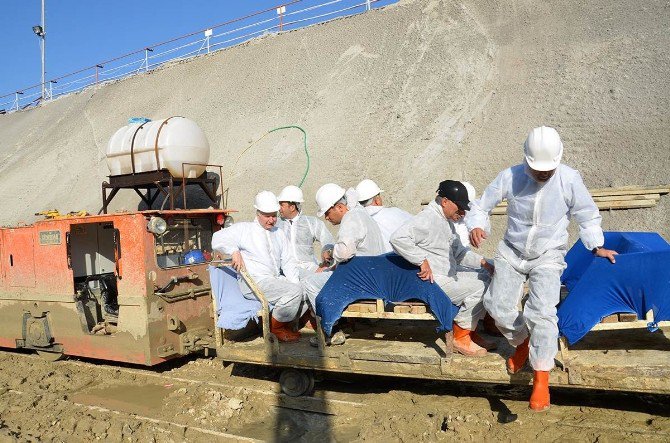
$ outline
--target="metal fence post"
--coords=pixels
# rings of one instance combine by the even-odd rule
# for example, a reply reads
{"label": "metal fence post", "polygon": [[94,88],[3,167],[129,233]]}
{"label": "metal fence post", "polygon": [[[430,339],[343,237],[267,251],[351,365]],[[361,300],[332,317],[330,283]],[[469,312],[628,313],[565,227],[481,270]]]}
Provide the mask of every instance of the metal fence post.
{"label": "metal fence post", "polygon": [[20,106],[19,105],[19,95],[23,95],[23,92],[19,91],[16,91],[15,94],[15,102],[14,107],[16,111],[18,111]]}
{"label": "metal fence post", "polygon": [[97,64],[95,67],[95,84],[97,85],[99,81],[99,69],[101,69],[105,66]]}
{"label": "metal fence post", "polygon": [[286,11],[286,7],[284,6],[280,6],[282,7],[277,8],[277,13],[279,17],[279,32],[282,32],[283,28],[283,16]]}
{"label": "metal fence post", "polygon": [[207,54],[211,53],[210,52],[210,39],[213,34],[213,29],[210,28],[210,29],[205,30],[204,36],[205,34],[205,41],[207,49]]}
{"label": "metal fence post", "polygon": [[153,52],[153,49],[146,47],[145,50],[145,63],[144,61],[145,67],[145,72],[148,72],[149,65],[148,58],[148,54],[149,52]]}

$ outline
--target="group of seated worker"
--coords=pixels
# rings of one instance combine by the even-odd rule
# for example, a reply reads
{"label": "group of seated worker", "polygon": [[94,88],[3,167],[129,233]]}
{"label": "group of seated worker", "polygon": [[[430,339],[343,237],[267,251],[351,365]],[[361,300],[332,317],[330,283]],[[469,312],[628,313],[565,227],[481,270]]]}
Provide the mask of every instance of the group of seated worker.
{"label": "group of seated worker", "polygon": [[[347,191],[333,182],[321,186],[315,196],[319,216],[340,227],[334,239],[319,218],[302,214],[301,207],[304,201],[302,190],[295,186],[286,186],[277,197],[271,191],[260,191],[255,198],[255,221],[238,223],[214,233],[212,248],[231,257],[235,270],[244,267],[273,306],[270,331],[282,342],[298,341],[300,334],[293,327],[298,318],[298,330],[310,322],[314,328],[317,296],[338,265],[357,256],[374,256],[393,251],[418,267],[417,278],[438,285],[459,309],[453,323],[453,349],[467,356],[481,357],[496,345],[475,333],[478,322],[488,311],[503,335],[517,349],[506,362],[509,373],[519,372],[529,359],[534,372],[533,392],[530,399],[530,408],[539,411],[549,408],[549,372],[554,366],[558,336],[556,309],[560,293],[560,279],[568,246],[568,226],[571,218],[577,222],[582,243],[596,255],[615,262],[615,251],[605,249],[599,211],[577,171],[561,163],[563,145],[556,129],[542,126],[531,130],[524,144],[525,162],[501,171],[477,201],[469,184],[453,180],[439,182],[434,200],[414,217],[401,209],[383,206],[382,191],[372,180],[366,179]],[[490,211],[503,200],[507,200],[508,227],[491,263],[469,247],[478,248],[490,233]],[[529,283],[529,295],[522,311],[518,309],[526,279]],[[329,339],[329,344],[343,344],[345,334],[339,329]],[[239,283],[246,298],[256,298],[242,278]],[[313,246],[317,240],[321,246],[321,255],[317,260]]]}

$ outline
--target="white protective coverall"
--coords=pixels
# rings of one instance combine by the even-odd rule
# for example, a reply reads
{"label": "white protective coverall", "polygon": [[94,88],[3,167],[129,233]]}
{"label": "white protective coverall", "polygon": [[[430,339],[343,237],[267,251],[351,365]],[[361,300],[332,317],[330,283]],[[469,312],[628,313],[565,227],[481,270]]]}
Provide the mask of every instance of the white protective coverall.
{"label": "white protective coverall", "polygon": [[[461,265],[457,265],[457,271],[459,274],[459,278],[476,278],[485,282],[488,287],[491,277],[488,271],[484,268],[478,269],[473,269],[469,267]],[[459,239],[464,248],[471,250],[469,238],[469,233],[463,218],[457,222],[452,221],[452,225],[454,228],[453,232]],[[487,260],[493,266],[493,260],[487,259]]]}
{"label": "white protective coverall", "polygon": [[[252,222],[244,222],[236,223],[229,227],[215,232],[212,238],[212,249],[230,255],[237,251],[241,253],[246,269],[250,276],[264,293],[269,302],[274,304],[273,317],[280,322],[289,322],[296,318],[303,298],[302,288],[299,282],[299,270],[296,262],[289,252],[289,244],[284,232],[275,226],[270,230],[264,229],[256,219]],[[254,300],[257,299],[242,278],[238,277],[240,288],[246,298]]]}
{"label": "white protective coverall", "polygon": [[[383,254],[385,250],[382,235],[378,227],[362,206],[356,205],[342,217],[333,251],[333,257],[336,264],[347,261],[356,256],[373,256]],[[330,270],[305,277],[302,281],[304,292],[310,306],[316,310],[315,300],[318,294],[332,274]]]}
{"label": "white protective coverall", "polygon": [[435,281],[451,300],[455,304],[461,307],[454,321],[461,327],[468,330],[475,330],[478,322],[485,314],[482,299],[489,280],[484,281],[477,279],[463,277],[462,272],[458,272],[458,264],[475,269],[481,268],[482,257],[462,245],[458,236],[454,233],[454,229],[451,221],[447,219],[440,205],[433,201],[422,211],[400,227],[391,237],[391,243],[395,251],[412,264],[419,266],[424,260],[428,260]]}
{"label": "white protective coverall", "polygon": [[333,237],[326,227],[323,221],[313,216],[308,216],[300,213],[291,220],[281,219],[279,223],[279,228],[283,230],[289,242],[289,253],[296,260],[301,279],[317,270],[320,260],[315,257],[313,244],[316,240],[320,243],[322,251],[329,248],[332,248],[334,241]]}
{"label": "white protective coverall", "polygon": [[[560,277],[566,265],[564,259],[567,249],[568,235],[567,228],[571,217],[579,223],[579,234],[586,248],[591,249],[603,246],[604,240],[599,211],[577,171],[565,165],[559,165],[552,177],[546,183],[539,183],[531,175],[527,164],[523,163],[502,171],[485,190],[480,199],[473,202],[465,220],[469,230],[479,228],[490,233],[489,213],[501,200],[507,199],[508,227],[495,255],[495,272],[489,289],[484,298],[485,308],[495,320],[498,327],[513,346],[519,345],[530,335],[530,363],[535,371],[550,371],[554,366],[554,359],[558,349],[557,345],[558,333],[556,307],[560,299]],[[523,295],[523,283],[529,278],[529,296],[521,313],[517,307]]]}
{"label": "white protective coverall", "polygon": [[402,209],[395,207],[373,206],[371,205],[364,208],[377,224],[381,231],[385,246],[385,252],[392,252],[393,250],[389,240],[392,234],[403,224],[413,217],[412,215]]}
{"label": "white protective coverall", "polygon": [[469,236],[469,232],[466,224],[463,218],[457,222],[453,222],[454,230],[455,234],[459,237],[461,242],[464,247],[469,247],[470,243]]}

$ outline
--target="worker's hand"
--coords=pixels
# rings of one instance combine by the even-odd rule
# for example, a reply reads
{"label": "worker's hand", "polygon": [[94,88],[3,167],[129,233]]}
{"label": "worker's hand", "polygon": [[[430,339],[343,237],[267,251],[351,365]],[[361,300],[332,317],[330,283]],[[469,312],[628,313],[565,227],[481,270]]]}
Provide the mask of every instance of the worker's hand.
{"label": "worker's hand", "polygon": [[492,265],[484,259],[482,259],[481,262],[481,267],[487,271],[491,275],[495,274],[494,273],[494,266]]}
{"label": "worker's hand", "polygon": [[316,273],[320,273],[329,268],[327,266],[323,264],[320,266],[319,266],[315,272]]}
{"label": "worker's hand", "polygon": [[425,281],[430,281],[430,283],[434,283],[434,280],[432,270],[427,259],[424,259],[420,266],[420,270],[417,274],[419,278]]}
{"label": "worker's hand", "polygon": [[232,260],[232,265],[235,270],[239,272],[241,269],[245,269],[244,262],[242,258],[241,254],[239,251],[235,251],[231,256]]}
{"label": "worker's hand", "polygon": [[595,254],[596,256],[605,258],[609,259],[612,264],[616,263],[615,256],[619,254],[615,250],[611,250],[603,248],[598,248]]}
{"label": "worker's hand", "polygon": [[488,236],[484,230],[480,228],[474,228],[470,233],[470,244],[476,248],[479,248],[480,246],[483,242]]}
{"label": "worker's hand", "polygon": [[322,251],[322,262],[325,263],[331,263],[332,261],[333,255],[332,257],[333,250],[331,249],[326,249]]}

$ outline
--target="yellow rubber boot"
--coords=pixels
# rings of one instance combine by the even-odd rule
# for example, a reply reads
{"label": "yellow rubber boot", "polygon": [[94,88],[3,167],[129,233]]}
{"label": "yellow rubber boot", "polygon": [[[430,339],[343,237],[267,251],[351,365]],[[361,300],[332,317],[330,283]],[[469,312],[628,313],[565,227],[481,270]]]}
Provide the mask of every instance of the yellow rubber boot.
{"label": "yellow rubber boot", "polygon": [[523,368],[526,363],[528,359],[529,353],[529,337],[516,347],[515,353],[507,360],[507,369],[510,374],[513,374],[518,372]]}
{"label": "yellow rubber boot", "polygon": [[529,408],[534,411],[539,412],[549,409],[550,405],[549,382],[549,371],[534,371],[533,388],[529,403]]}

